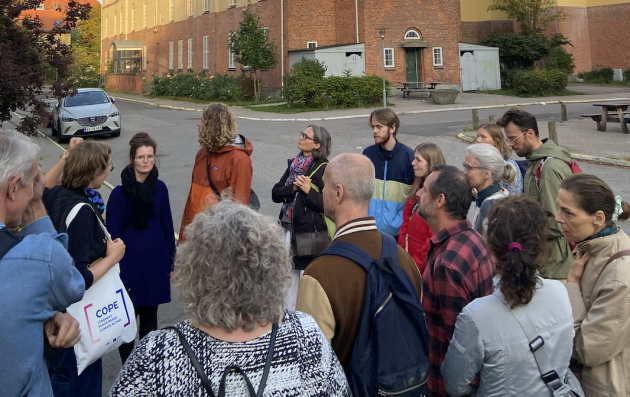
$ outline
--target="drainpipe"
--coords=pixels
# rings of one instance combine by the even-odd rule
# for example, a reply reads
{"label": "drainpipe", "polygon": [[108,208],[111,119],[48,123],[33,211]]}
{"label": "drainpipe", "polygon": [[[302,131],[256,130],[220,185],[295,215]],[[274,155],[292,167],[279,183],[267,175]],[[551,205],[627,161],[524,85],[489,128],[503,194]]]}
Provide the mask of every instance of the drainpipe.
{"label": "drainpipe", "polygon": [[356,39],[357,45],[359,42],[359,31],[358,12],[358,0],[355,0],[355,13],[356,31]]}
{"label": "drainpipe", "polygon": [[283,12],[283,8],[284,0],[281,0],[281,87],[283,87],[284,66],[284,31]]}

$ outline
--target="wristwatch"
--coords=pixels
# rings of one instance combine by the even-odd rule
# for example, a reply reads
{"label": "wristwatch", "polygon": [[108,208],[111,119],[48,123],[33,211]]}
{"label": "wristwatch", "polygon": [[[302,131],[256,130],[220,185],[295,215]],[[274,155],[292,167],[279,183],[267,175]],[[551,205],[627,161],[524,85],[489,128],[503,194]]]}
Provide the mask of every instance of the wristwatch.
{"label": "wristwatch", "polygon": [[68,156],[67,153],[68,152],[63,151],[65,152],[60,155],[60,159],[66,160]]}

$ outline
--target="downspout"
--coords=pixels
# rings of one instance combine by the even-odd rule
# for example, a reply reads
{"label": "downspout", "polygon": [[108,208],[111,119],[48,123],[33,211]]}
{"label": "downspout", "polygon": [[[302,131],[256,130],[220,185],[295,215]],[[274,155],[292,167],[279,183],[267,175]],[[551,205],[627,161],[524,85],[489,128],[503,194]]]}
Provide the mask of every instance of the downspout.
{"label": "downspout", "polygon": [[284,24],[283,20],[284,0],[281,0],[281,87],[283,87],[284,65]]}
{"label": "downspout", "polygon": [[356,39],[357,45],[359,42],[359,31],[358,12],[358,0],[355,0],[355,13],[356,31]]}

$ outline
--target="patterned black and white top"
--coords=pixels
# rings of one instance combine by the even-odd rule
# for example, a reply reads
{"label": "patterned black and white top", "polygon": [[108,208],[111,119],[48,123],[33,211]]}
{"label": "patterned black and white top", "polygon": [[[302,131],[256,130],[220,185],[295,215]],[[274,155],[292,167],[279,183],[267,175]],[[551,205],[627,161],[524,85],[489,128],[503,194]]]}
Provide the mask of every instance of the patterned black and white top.
{"label": "patterned black and white top", "polygon": [[[279,396],[350,396],[349,387],[343,370],[334,352],[313,318],[305,313],[286,311],[277,334],[273,360],[264,392],[264,397]],[[176,334],[173,330],[161,330],[149,333],[136,347],[118,376],[110,392],[111,397],[154,396],[188,396],[208,397],[199,378]],[[238,365],[247,375],[257,392],[262,375],[270,341],[271,331],[248,342],[228,342],[219,340],[196,328],[188,320],[177,324],[193,349],[210,380],[214,393],[218,395],[219,383],[224,370],[231,365]],[[247,396],[247,390],[243,376],[231,373],[226,380],[226,396]]]}

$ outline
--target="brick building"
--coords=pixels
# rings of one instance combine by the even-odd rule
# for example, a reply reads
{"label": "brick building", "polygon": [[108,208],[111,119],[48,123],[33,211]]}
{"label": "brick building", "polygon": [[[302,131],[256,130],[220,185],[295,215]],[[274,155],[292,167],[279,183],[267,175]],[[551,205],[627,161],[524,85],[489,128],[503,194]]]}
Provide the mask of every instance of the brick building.
{"label": "brick building", "polygon": [[238,29],[243,8],[249,5],[256,10],[271,39],[277,44],[281,63],[277,68],[265,73],[265,86],[272,89],[280,89],[283,75],[290,69],[289,51],[324,46],[363,43],[365,47],[365,74],[382,74],[383,60],[379,27],[387,27],[385,41],[386,77],[393,83],[416,78],[421,81],[436,80],[444,84],[460,85],[458,40],[460,36],[461,16],[459,0],[251,0],[132,0],[103,0],[102,23],[102,43],[103,47],[102,72],[112,58],[111,43],[140,41],[144,55],[142,72],[146,80],[151,80],[153,75],[160,76],[171,71],[206,71],[211,75],[218,73],[240,74],[240,65],[236,65],[228,49],[229,33]]}
{"label": "brick building", "polygon": [[[32,18],[38,17],[42,24],[42,30],[46,32],[52,31],[55,26],[60,25],[65,17],[64,13],[69,9],[68,6],[69,0],[45,0],[40,3],[38,8],[34,10],[24,10],[20,15],[20,19],[27,15],[28,15]],[[71,41],[71,37],[70,32],[57,35],[56,36],[62,43],[70,45]],[[97,4],[97,0],[80,0],[80,3],[89,4],[93,6]]]}
{"label": "brick building", "polygon": [[[556,0],[557,7],[564,12],[566,16],[564,20],[551,25],[547,32],[551,34],[560,32],[572,42],[573,47],[567,45],[566,50],[574,55],[576,67],[576,72],[587,71],[597,66],[604,66],[613,68],[630,69],[630,52],[624,49],[627,38],[630,37],[630,26],[627,22],[630,17],[630,1],[624,0]],[[461,0],[461,14],[462,20],[459,41],[477,44],[491,32],[509,32],[518,31],[518,24],[507,19],[504,13],[496,11],[488,12],[487,10],[490,0]]]}

